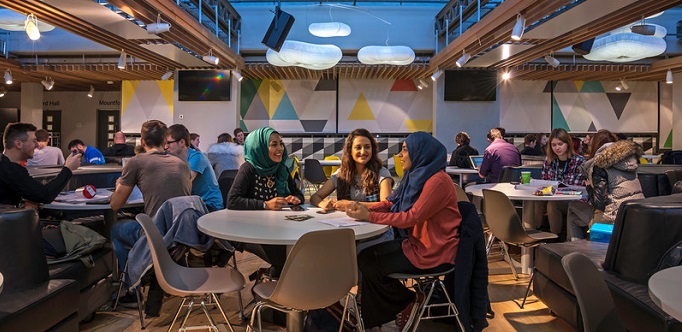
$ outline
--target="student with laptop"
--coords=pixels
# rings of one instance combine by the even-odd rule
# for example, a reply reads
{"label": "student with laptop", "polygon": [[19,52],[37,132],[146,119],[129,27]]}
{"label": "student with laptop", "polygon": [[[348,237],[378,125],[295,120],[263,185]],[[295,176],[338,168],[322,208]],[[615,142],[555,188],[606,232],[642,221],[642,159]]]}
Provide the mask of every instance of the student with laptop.
{"label": "student with laptop", "polygon": [[457,144],[457,148],[452,152],[448,167],[449,166],[456,166],[460,168],[476,168],[469,160],[469,156],[474,155],[479,155],[478,150],[470,146],[470,136],[465,132],[460,132],[455,136],[455,140]]}
{"label": "student with laptop", "polygon": [[514,145],[505,141],[499,128],[494,128],[489,131],[489,136],[492,141],[486,149],[484,153],[483,161],[479,168],[479,175],[485,178],[490,183],[498,183],[504,166],[517,166],[521,165],[521,157],[519,152]]}

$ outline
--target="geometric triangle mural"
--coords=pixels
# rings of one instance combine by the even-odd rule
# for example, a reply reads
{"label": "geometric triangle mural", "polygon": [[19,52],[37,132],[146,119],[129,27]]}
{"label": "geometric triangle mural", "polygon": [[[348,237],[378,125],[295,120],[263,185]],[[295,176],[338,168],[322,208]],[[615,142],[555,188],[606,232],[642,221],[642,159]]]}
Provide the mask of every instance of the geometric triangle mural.
{"label": "geometric triangle mural", "polygon": [[605,91],[600,81],[586,81],[582,86],[582,87],[579,91],[583,93],[604,93]]}
{"label": "geometric triangle mural", "polygon": [[554,96],[552,96],[552,128],[562,128],[569,132],[570,132],[570,129],[562,112]]}
{"label": "geometric triangle mural", "polygon": [[253,100],[256,96],[258,90],[263,80],[255,79],[250,79],[248,80],[243,80],[241,86],[240,116],[242,118],[244,118]]}
{"label": "geometric triangle mural", "polygon": [[391,91],[416,91],[418,90],[414,83],[414,81],[410,79],[405,79],[403,80],[396,80],[390,90]]}
{"label": "geometric triangle mural", "polygon": [[593,132],[597,131],[596,127],[594,123],[595,122],[591,122],[587,130],[587,131],[592,132]]}
{"label": "geometric triangle mural", "polygon": [[606,93],[607,96],[615,114],[618,120],[620,118],[629,99],[632,93]]}
{"label": "geometric triangle mural", "polygon": [[298,115],[295,110],[287,94],[285,93],[275,113],[272,117],[272,120],[299,120]]}
{"label": "geometric triangle mural", "polygon": [[578,91],[581,91],[581,89],[584,83],[584,81],[574,81],[574,85],[575,84]]}
{"label": "geometric triangle mural", "polygon": [[337,89],[337,80],[331,79],[320,79],[314,90],[315,91],[336,91]]}
{"label": "geometric triangle mural", "polygon": [[375,118],[364,94],[365,93],[360,93],[360,96],[358,98],[349,115],[348,120],[375,120]]}

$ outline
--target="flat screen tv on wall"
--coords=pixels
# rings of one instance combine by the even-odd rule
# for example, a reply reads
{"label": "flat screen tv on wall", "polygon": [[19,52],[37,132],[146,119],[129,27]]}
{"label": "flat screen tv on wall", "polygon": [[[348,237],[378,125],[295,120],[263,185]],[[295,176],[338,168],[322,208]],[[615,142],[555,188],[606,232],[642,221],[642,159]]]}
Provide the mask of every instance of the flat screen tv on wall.
{"label": "flat screen tv on wall", "polygon": [[444,101],[496,101],[497,75],[497,71],[479,70],[449,70],[445,72]]}
{"label": "flat screen tv on wall", "polygon": [[231,76],[229,70],[180,70],[178,73],[178,101],[231,101]]}

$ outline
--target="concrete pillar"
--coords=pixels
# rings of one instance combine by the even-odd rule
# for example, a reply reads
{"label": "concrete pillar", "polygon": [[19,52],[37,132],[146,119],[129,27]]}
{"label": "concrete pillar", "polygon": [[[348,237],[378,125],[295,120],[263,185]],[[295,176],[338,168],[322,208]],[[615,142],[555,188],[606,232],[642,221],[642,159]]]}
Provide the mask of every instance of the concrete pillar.
{"label": "concrete pillar", "polygon": [[672,128],[673,132],[672,139],[672,150],[682,150],[682,73],[679,72],[673,75],[672,100]]}
{"label": "concrete pillar", "polygon": [[25,82],[27,83],[21,83],[21,93],[20,116],[20,121],[23,122],[31,123],[37,127],[42,128],[43,97],[43,85],[38,83]]}

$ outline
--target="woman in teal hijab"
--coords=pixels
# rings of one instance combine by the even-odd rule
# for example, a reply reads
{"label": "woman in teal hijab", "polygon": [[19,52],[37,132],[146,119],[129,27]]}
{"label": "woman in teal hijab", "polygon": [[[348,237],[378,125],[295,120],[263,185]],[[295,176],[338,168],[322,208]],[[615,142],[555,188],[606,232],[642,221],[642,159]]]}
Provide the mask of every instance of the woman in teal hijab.
{"label": "woman in teal hijab", "polygon": [[[270,127],[262,127],[249,133],[244,144],[245,162],[241,166],[235,178],[227,199],[227,208],[238,210],[281,210],[286,204],[297,205],[304,203],[303,193],[299,190],[284,163],[288,155],[280,134]],[[255,254],[273,266],[271,273],[276,278],[283,268],[286,258],[286,247],[279,245],[261,245],[245,243],[242,248]],[[238,249],[242,244],[234,244]]]}
{"label": "woman in teal hijab", "polygon": [[276,131],[269,127],[261,127],[249,133],[245,141],[244,153],[246,162],[241,166],[228,195],[228,209],[251,210],[265,209],[272,210],[280,210],[285,204],[297,205],[303,203],[304,197],[302,193],[297,187],[284,162],[287,156],[287,151],[282,141],[282,136]]}

